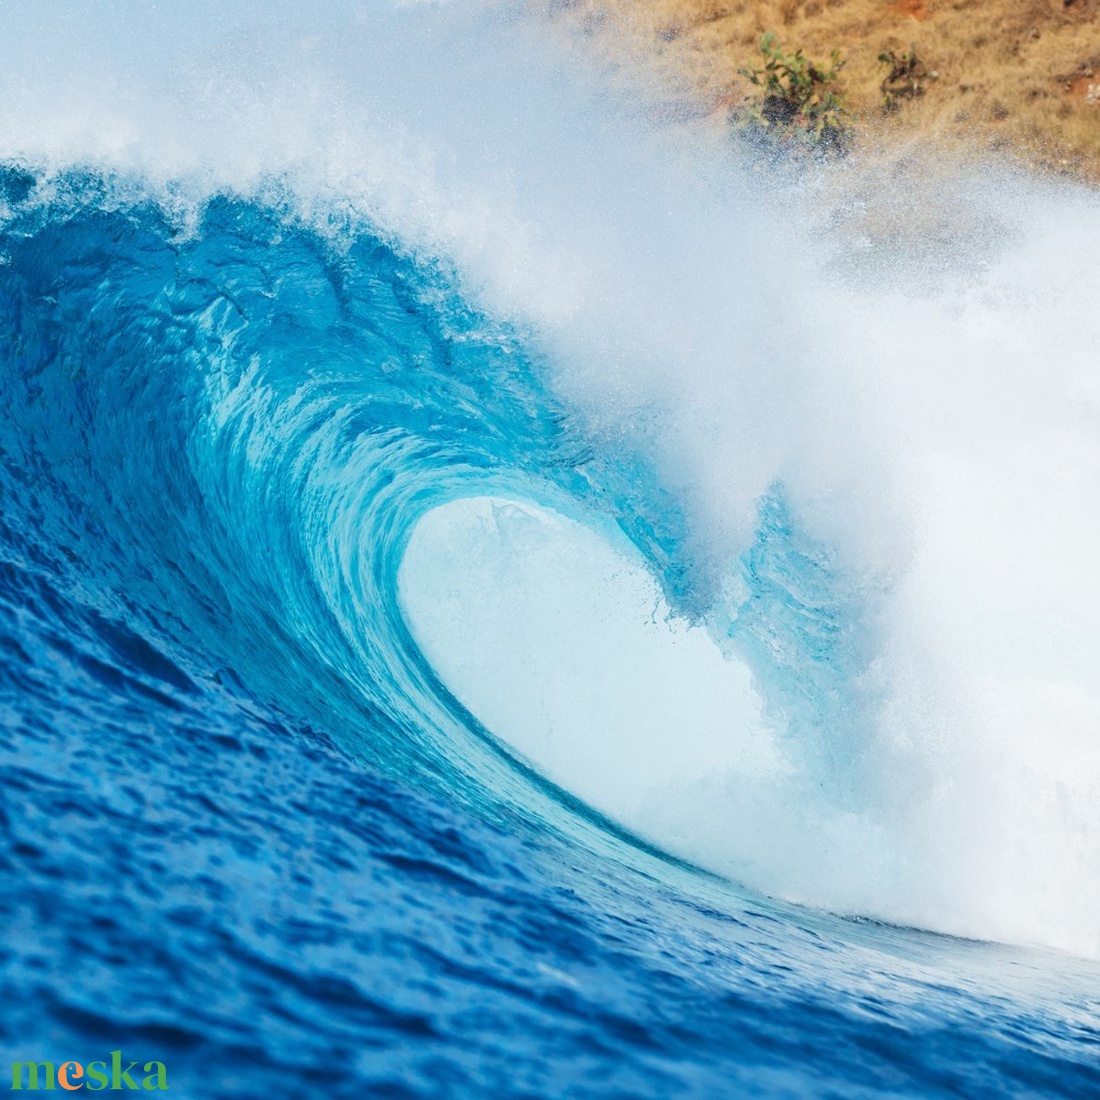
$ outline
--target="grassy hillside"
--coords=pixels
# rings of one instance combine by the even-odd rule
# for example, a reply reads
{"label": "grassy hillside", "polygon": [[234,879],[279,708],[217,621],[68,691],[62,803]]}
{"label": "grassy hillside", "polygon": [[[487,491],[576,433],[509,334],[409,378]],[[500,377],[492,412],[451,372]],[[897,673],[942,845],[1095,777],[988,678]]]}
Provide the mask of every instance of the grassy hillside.
{"label": "grassy hillside", "polygon": [[[1019,155],[1050,168],[1100,181],[1100,0],[565,0],[554,5],[614,49],[642,50],[672,80],[687,83],[716,112],[736,111],[754,91],[738,70],[758,64],[762,33],[773,30],[786,50],[804,49],[808,56],[825,62],[837,47],[845,60],[840,86],[863,141],[923,136],[942,148],[990,148]],[[889,50],[899,57],[914,50],[920,65],[919,94],[908,95],[904,75],[894,81],[893,110],[885,110],[883,83],[891,68],[878,57]]]}

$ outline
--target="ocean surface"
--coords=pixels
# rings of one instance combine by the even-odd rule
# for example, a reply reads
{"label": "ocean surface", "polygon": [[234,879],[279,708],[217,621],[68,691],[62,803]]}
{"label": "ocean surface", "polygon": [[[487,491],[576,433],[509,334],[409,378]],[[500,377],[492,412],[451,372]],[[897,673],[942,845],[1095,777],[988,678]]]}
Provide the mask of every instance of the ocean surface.
{"label": "ocean surface", "polygon": [[1100,199],[1001,162],[953,168],[903,157],[819,165],[765,163],[683,97],[608,66],[553,6],[468,3],[188,3],[7,0],[0,16],[0,1089],[17,1061],[161,1061],[179,1097],[1082,1097],[1100,1094],[1100,341]]}

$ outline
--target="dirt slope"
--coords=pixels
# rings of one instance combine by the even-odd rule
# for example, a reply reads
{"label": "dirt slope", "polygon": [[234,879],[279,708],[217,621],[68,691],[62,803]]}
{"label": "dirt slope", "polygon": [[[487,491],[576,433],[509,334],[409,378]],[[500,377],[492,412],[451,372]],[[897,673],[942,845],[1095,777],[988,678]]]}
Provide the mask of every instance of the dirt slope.
{"label": "dirt slope", "polygon": [[[765,31],[775,31],[785,49],[803,48],[810,57],[824,61],[835,47],[846,61],[842,86],[864,141],[888,136],[930,138],[940,147],[994,148],[1054,169],[1100,181],[1100,0],[555,0],[558,12],[619,49],[641,49],[672,80],[686,81],[715,112],[735,109],[752,90],[738,70],[759,61],[759,40]],[[899,100],[895,111],[884,112],[882,82],[888,71],[878,58],[881,51],[905,52],[912,47],[932,77],[922,81],[923,95]]]}

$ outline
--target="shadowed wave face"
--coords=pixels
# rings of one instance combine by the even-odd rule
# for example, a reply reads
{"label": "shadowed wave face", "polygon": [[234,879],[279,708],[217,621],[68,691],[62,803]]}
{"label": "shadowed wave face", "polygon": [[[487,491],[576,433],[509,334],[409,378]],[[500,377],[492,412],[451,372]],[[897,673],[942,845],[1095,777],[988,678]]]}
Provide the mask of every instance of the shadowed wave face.
{"label": "shadowed wave face", "polygon": [[[0,125],[0,777],[0,1074],[16,1061],[160,1060],[181,1096],[385,1096],[1085,1095],[1099,1088],[1091,745],[1094,676],[1085,623],[1095,590],[1038,580],[1013,621],[997,602],[1051,548],[1063,569],[1087,559],[1094,531],[1079,515],[1096,457],[1078,301],[1043,302],[1032,271],[1044,252],[1011,218],[1011,201],[1030,207],[1050,240],[1094,239],[1097,209],[1087,198],[1008,178],[978,196],[960,179],[949,207],[967,227],[927,294],[898,292],[899,273],[937,270],[937,258],[851,230],[793,229],[784,213],[812,220],[805,179],[776,199],[748,179],[741,153],[640,121],[536,21],[474,7],[333,8],[330,25],[299,29],[242,3],[226,11],[225,35],[143,10],[93,59],[94,12],[70,3],[62,17],[16,6],[4,18],[26,80],[42,33],[65,64],[53,84],[6,90],[17,107]],[[916,349],[890,365],[869,317],[887,313]],[[1036,382],[1029,363],[1056,321],[1061,359]],[[812,279],[767,260],[777,245],[804,249]],[[783,350],[810,338],[814,356]]]}

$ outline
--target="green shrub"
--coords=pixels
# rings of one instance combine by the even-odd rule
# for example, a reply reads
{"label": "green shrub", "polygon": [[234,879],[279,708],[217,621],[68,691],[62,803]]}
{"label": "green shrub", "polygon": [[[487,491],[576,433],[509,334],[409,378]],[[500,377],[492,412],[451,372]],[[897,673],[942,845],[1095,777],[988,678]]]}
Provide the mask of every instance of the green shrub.
{"label": "green shrub", "polygon": [[917,57],[915,44],[910,46],[909,51],[898,54],[891,50],[880,52],[878,56],[879,64],[891,66],[881,85],[883,110],[889,113],[898,109],[902,100],[919,98],[924,95],[926,82],[937,79],[938,73],[927,69],[924,63]]}
{"label": "green shrub", "polygon": [[739,72],[761,91],[749,105],[747,113],[749,127],[758,134],[786,145],[792,144],[823,153],[843,151],[849,135],[849,114],[842,96],[833,88],[844,65],[838,50],[833,50],[828,67],[806,58],[801,49],[787,54],[779,47],[775,34],[770,32],[763,36],[759,47],[764,61],[760,68],[744,69]]}

